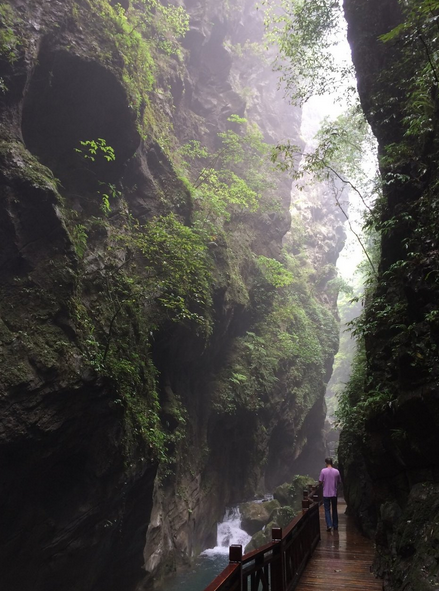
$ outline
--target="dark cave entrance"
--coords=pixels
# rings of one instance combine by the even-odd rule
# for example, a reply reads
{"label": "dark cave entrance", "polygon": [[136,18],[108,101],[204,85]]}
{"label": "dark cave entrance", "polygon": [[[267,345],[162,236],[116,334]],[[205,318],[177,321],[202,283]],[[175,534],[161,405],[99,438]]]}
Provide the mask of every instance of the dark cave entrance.
{"label": "dark cave entrance", "polygon": [[[49,167],[60,181],[67,193],[95,191],[97,182],[114,182],[120,176],[125,162],[136,152],[140,139],[135,124],[135,110],[129,103],[125,90],[113,73],[95,62],[89,61],[64,51],[50,52],[42,49],[24,101],[22,117],[22,132],[25,145],[44,165]],[[81,148],[80,141],[103,139],[115,150],[116,160],[108,163],[100,153],[94,162],[85,160],[74,148]]]}

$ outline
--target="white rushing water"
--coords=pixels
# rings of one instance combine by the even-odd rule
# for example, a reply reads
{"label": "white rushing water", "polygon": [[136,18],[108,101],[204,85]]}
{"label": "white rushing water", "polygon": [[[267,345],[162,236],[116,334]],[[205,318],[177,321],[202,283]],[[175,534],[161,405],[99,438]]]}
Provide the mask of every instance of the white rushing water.
{"label": "white rushing water", "polygon": [[251,541],[251,536],[241,529],[241,515],[238,507],[227,509],[223,521],[217,525],[217,545],[213,548],[206,550],[201,554],[205,556],[222,555],[228,555],[230,545],[235,544],[241,544],[244,552],[245,546]]}
{"label": "white rushing water", "polygon": [[206,549],[196,560],[191,570],[180,574],[171,579],[166,582],[166,586],[162,588],[162,591],[204,591],[205,587],[228,565],[228,559],[229,545],[234,544],[241,544],[244,550],[251,538],[246,532],[241,529],[241,517],[238,507],[226,510],[223,522],[217,524],[217,544],[214,548]]}

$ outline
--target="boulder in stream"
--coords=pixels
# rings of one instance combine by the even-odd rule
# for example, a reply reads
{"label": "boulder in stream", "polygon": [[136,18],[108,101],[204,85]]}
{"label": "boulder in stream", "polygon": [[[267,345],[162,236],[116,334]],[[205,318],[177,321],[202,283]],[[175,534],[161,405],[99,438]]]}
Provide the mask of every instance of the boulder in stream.
{"label": "boulder in stream", "polygon": [[275,500],[264,502],[251,502],[240,504],[240,510],[242,519],[241,524],[242,528],[250,535],[252,535],[259,531],[269,523],[272,514],[274,510],[280,508],[280,502]]}

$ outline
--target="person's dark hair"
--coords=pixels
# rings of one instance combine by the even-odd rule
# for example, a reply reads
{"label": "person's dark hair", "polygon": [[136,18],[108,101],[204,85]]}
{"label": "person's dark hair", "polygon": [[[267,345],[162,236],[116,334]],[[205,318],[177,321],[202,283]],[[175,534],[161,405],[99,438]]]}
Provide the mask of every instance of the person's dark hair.
{"label": "person's dark hair", "polygon": [[326,458],[325,459],[325,464],[332,466],[333,466],[333,459],[330,457]]}

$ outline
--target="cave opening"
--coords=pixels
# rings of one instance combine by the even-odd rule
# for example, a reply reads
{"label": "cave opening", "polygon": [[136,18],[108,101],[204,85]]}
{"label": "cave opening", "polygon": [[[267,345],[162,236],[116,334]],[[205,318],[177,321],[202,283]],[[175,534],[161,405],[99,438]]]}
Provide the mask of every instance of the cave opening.
{"label": "cave opening", "polygon": [[[98,182],[115,182],[120,176],[125,162],[135,153],[140,140],[135,123],[136,113],[128,98],[125,90],[112,72],[96,62],[82,58],[63,50],[49,51],[43,48],[40,52],[37,66],[34,71],[23,103],[22,120],[22,134],[25,145],[43,164],[50,168],[62,184],[67,193],[94,193]],[[94,161],[83,158],[87,150],[80,142],[100,139],[114,149],[115,161],[108,161],[98,153]]]}

